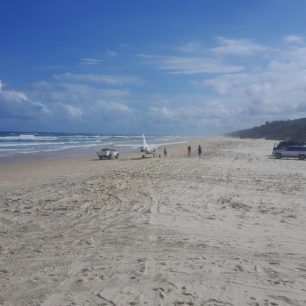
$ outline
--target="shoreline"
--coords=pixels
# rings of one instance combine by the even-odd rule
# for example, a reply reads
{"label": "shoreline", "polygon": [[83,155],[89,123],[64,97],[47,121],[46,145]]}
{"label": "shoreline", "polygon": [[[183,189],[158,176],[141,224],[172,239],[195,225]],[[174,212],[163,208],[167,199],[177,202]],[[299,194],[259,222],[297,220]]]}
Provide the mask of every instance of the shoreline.
{"label": "shoreline", "polygon": [[[96,151],[100,149],[101,145],[98,146],[89,148],[81,148],[65,150],[49,151],[44,152],[26,153],[14,154],[10,155],[0,156],[0,165],[31,162],[46,160],[68,159],[73,158],[92,157],[96,155]],[[121,154],[123,154],[132,151],[124,147],[119,146]]]}
{"label": "shoreline", "polygon": [[[115,148],[119,151],[120,155],[130,152],[137,151],[137,147],[141,147],[142,143],[136,144],[138,143],[125,144],[113,144],[109,145],[105,144],[100,144],[95,146],[87,147],[88,146],[82,147],[74,148],[59,150],[53,150],[45,151],[30,153],[17,153],[4,155],[0,155],[0,165],[31,162],[46,160],[50,160],[65,159],[74,158],[91,157],[96,156],[96,152],[103,147],[110,147]],[[169,146],[173,145],[186,143],[190,140],[195,139],[195,137],[180,137],[178,141],[173,141],[169,143],[164,141],[158,143],[162,146]]]}

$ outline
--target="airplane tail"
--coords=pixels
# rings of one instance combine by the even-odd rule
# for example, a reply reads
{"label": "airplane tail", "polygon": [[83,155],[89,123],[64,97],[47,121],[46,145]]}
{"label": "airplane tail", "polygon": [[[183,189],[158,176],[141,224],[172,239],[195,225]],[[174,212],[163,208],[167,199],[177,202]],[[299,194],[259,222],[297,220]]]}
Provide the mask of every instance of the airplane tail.
{"label": "airplane tail", "polygon": [[144,135],[142,135],[143,137],[143,147],[146,148],[147,146],[146,140]]}

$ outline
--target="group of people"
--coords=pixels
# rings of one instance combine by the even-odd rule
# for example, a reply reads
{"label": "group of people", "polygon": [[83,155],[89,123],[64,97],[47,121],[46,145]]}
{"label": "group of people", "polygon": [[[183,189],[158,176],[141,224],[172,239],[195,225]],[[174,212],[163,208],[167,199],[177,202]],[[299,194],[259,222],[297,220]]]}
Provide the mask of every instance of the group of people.
{"label": "group of people", "polygon": [[[201,158],[202,152],[202,148],[200,144],[198,147],[198,154],[199,158]],[[191,151],[191,146],[189,145],[187,149],[188,155],[189,158],[191,155],[192,149]]]}
{"label": "group of people", "polygon": [[[198,147],[198,154],[199,158],[201,158],[202,152],[202,148],[200,144]],[[190,144],[187,149],[188,155],[188,157],[190,157],[192,152]],[[167,157],[167,150],[165,146],[164,148],[164,152],[163,150],[164,156],[165,157]],[[160,158],[160,155],[159,156]]]}

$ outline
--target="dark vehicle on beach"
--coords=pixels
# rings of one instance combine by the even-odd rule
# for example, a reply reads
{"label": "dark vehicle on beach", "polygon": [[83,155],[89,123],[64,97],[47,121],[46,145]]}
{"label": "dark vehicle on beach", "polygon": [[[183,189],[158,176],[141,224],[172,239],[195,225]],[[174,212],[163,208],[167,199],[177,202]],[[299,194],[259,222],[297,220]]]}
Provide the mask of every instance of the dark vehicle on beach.
{"label": "dark vehicle on beach", "polygon": [[296,146],[291,146],[279,148],[274,148],[272,154],[275,158],[279,159],[283,157],[287,157],[298,158],[303,161],[306,157],[306,146],[300,146],[294,145]]}
{"label": "dark vehicle on beach", "polygon": [[105,158],[106,159],[112,159],[110,158],[115,157],[117,160],[119,157],[119,152],[117,150],[109,148],[102,148],[101,150],[97,151],[97,156],[98,156],[100,160]]}
{"label": "dark vehicle on beach", "polygon": [[273,148],[276,149],[284,149],[290,146],[306,146],[306,142],[290,141],[280,141],[278,145]]}

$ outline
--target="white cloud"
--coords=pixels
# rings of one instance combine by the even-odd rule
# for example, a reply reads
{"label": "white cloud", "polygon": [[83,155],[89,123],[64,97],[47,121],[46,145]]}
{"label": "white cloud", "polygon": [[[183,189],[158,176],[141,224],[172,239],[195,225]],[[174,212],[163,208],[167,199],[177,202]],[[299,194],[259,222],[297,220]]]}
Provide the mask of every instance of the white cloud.
{"label": "white cloud", "polygon": [[67,104],[59,104],[60,106],[64,108],[71,118],[77,118],[82,116],[83,115],[83,111],[79,108],[78,107]]}
{"label": "white cloud", "polygon": [[185,96],[177,96],[167,99],[169,105],[162,105],[163,98],[159,99],[155,98],[157,102],[155,106],[150,107],[150,111],[147,117],[147,121],[150,123],[154,122],[155,125],[173,133],[179,133],[182,131],[186,134],[190,133],[200,135],[215,134],[222,133],[222,129],[227,125],[228,120],[233,115],[234,110],[224,105],[223,101],[208,99],[202,96],[187,95]]}
{"label": "white cloud", "polygon": [[289,50],[284,50],[282,53],[282,57],[279,57],[281,58],[275,60],[275,62],[279,62],[282,66],[284,63],[287,69],[290,62],[290,66],[295,67],[298,69],[298,67],[305,67],[306,65],[306,47],[302,46],[297,48],[292,48]]}
{"label": "white cloud", "polygon": [[221,95],[224,106],[236,110],[234,114],[239,120],[244,121],[250,120],[250,123],[255,118],[264,122],[264,120],[287,119],[293,117],[305,117],[306,105],[306,54],[302,60],[301,55],[298,51],[295,60],[292,52],[290,60],[288,63],[288,57],[280,58],[269,63],[265,69],[252,71],[247,74],[231,74],[219,76],[219,77],[203,81],[202,85],[214,88],[217,93]]}
{"label": "white cloud", "polygon": [[256,44],[251,40],[245,39],[229,39],[222,37],[217,37],[217,39],[221,45],[222,46],[216,47],[211,49],[212,52],[216,54],[227,55],[250,56],[254,55],[259,52],[263,52],[272,51],[272,49],[262,45]]}
{"label": "white cloud", "polygon": [[245,82],[250,82],[250,76],[247,74],[243,73],[240,73],[236,74],[228,74],[220,76],[216,78],[206,80],[200,83],[195,83],[195,85],[212,87],[215,90],[220,94],[224,95],[228,93],[233,87],[238,86],[243,86],[247,83]]}
{"label": "white cloud", "polygon": [[203,47],[201,43],[195,42],[189,42],[181,46],[176,48],[177,50],[188,53],[195,53],[199,51],[203,50]]}
{"label": "white cloud", "polygon": [[81,59],[81,64],[90,65],[95,65],[99,64],[103,62],[104,61],[100,59],[90,58],[85,58]]}
{"label": "white cloud", "polygon": [[125,104],[114,102],[106,102],[102,100],[98,100],[100,101],[97,101],[96,106],[103,109],[104,110],[112,112],[131,112],[132,110]]}
{"label": "white cloud", "polygon": [[288,44],[293,43],[302,43],[304,42],[302,37],[295,35],[290,35],[286,36],[283,38],[284,42]]}
{"label": "white cloud", "polygon": [[162,70],[167,70],[171,73],[176,74],[187,74],[210,73],[214,74],[223,73],[227,73],[238,72],[244,70],[244,66],[228,65],[226,64],[219,59],[206,57],[189,57],[167,56],[160,56],[140,54],[138,56],[147,60],[151,64]]}
{"label": "white cloud", "polygon": [[129,90],[115,89],[102,89],[93,87],[85,84],[67,83],[59,83],[53,84],[46,82],[37,82],[32,85],[31,92],[31,96],[36,100],[43,101],[47,101],[50,108],[54,108],[55,104],[59,103],[78,106],[82,109],[93,104],[99,100],[106,100],[119,101],[125,99],[131,95]]}
{"label": "white cloud", "polygon": [[47,114],[51,113],[50,109],[45,105],[39,102],[34,101],[28,98],[26,94],[22,92],[14,90],[7,90],[0,79],[0,108],[2,113],[2,117],[6,117],[25,118],[32,117],[41,114]]}
{"label": "white cloud", "polygon": [[119,54],[115,51],[111,50],[107,49],[109,50],[106,50],[106,53],[110,56],[116,56]]}
{"label": "white cloud", "polygon": [[2,98],[3,99],[7,101],[20,103],[21,102],[26,101],[28,102],[29,100],[26,95],[22,92],[20,92],[9,90],[5,90],[2,82],[0,79],[0,94]]}
{"label": "white cloud", "polygon": [[168,108],[170,107],[165,106],[157,107],[158,106],[154,106],[150,108],[150,112],[151,112],[157,116],[157,117],[161,117],[167,120],[172,120],[177,118],[180,117],[180,110],[178,109],[176,110]]}
{"label": "white cloud", "polygon": [[93,74],[74,74],[67,72],[66,73],[59,75],[53,75],[53,78],[59,80],[75,81],[84,82],[104,83],[104,84],[116,86],[117,85],[131,84],[135,84],[137,85],[141,84],[141,80],[140,80],[136,78],[127,76],[119,75],[115,75]]}
{"label": "white cloud", "polygon": [[114,124],[110,119],[115,119],[120,121],[120,117],[126,116],[126,114],[131,114],[133,111],[128,105],[126,101],[129,101],[131,95],[128,90],[110,89],[101,89],[82,84],[69,83],[53,84],[46,82],[38,82],[33,84],[31,91],[31,96],[46,102],[53,113],[53,120],[60,121],[67,120],[67,124],[73,124],[74,121],[80,124],[103,126],[109,126],[109,128]]}

